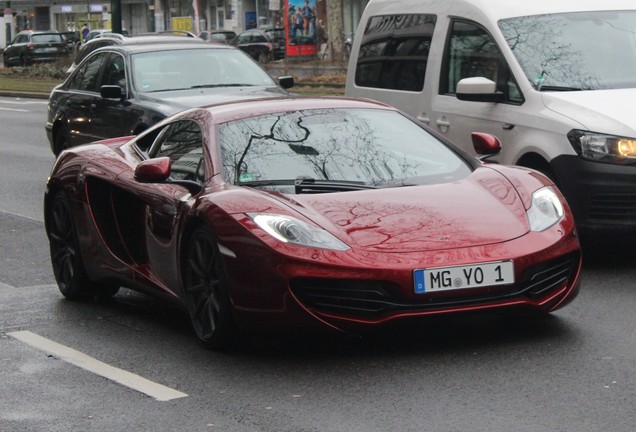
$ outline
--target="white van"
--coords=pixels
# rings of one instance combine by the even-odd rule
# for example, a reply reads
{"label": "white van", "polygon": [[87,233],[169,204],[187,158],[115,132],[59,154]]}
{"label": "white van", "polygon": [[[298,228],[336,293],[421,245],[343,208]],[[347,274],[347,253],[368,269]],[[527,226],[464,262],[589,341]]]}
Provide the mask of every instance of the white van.
{"label": "white van", "polygon": [[495,159],[502,163],[523,165],[543,172],[556,182],[573,209],[578,227],[590,231],[636,233],[636,0],[369,0],[353,42],[346,83],[345,95],[376,99],[400,108],[469,151],[473,151],[470,136],[473,131],[490,133],[500,138],[504,150]]}

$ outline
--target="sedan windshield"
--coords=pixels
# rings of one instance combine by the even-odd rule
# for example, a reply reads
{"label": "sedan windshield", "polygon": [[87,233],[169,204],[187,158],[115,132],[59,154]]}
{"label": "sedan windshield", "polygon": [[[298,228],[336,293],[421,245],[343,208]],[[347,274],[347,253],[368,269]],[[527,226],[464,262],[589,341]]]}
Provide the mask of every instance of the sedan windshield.
{"label": "sedan windshield", "polygon": [[371,109],[313,109],[260,116],[233,121],[220,125],[219,130],[220,150],[226,181],[233,184],[263,187],[283,191],[327,191],[359,190],[369,186],[383,187],[450,182],[466,177],[473,170],[468,163],[418,125],[397,112]]}
{"label": "sedan windshield", "polygon": [[519,17],[500,21],[499,26],[513,52],[531,83],[539,90],[559,90],[566,91],[629,88],[636,87],[636,76],[632,73],[636,68],[636,11],[611,11],[607,12],[573,13]]}
{"label": "sedan windshield", "polygon": [[259,66],[240,50],[212,48],[208,49],[187,49],[154,51],[135,54],[132,57],[132,69],[134,85],[139,92],[154,92],[211,87],[236,86],[277,86],[271,77]]}

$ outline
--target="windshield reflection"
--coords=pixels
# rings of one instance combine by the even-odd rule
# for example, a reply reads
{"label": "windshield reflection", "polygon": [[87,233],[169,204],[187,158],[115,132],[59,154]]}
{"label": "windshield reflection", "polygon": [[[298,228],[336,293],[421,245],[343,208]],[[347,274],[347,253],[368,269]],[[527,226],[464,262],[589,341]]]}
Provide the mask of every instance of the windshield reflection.
{"label": "windshield reflection", "polygon": [[287,192],[291,189],[274,180],[307,178],[324,181],[356,182],[363,185],[391,186],[413,184],[422,184],[453,181],[467,176],[471,171],[470,166],[453,152],[419,126],[399,113],[391,111],[367,109],[317,109],[280,113],[243,119],[222,124],[219,129],[220,148],[225,180],[230,183],[268,186],[272,189]]}
{"label": "windshield reflection", "polygon": [[132,59],[133,84],[139,92],[155,92],[196,88],[202,88],[248,86],[277,86],[268,74],[240,50],[211,48],[209,49],[188,49],[155,51],[133,54]]}
{"label": "windshield reflection", "polygon": [[630,11],[588,12],[519,17],[500,21],[499,26],[513,52],[531,83],[537,90],[588,90],[626,88],[636,87],[636,78],[632,72],[636,67],[636,12]]}

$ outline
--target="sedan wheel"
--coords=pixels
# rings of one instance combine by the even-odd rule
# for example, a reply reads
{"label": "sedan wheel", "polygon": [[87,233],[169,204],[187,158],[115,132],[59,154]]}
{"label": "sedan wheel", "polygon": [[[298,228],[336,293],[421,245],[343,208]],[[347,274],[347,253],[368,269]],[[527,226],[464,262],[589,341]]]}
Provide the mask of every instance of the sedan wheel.
{"label": "sedan wheel", "polygon": [[186,293],[189,313],[194,330],[202,344],[209,349],[222,349],[227,348],[231,341],[234,331],[227,281],[224,273],[220,255],[211,231],[206,227],[200,227],[195,230],[187,247],[184,263],[184,286]]}

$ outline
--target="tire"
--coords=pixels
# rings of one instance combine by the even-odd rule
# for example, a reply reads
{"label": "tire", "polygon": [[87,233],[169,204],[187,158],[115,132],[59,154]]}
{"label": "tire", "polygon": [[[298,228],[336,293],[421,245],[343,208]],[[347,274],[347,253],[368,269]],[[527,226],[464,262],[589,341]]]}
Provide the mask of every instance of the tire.
{"label": "tire", "polygon": [[94,298],[100,301],[104,301],[113,297],[119,290],[118,286],[94,283],[88,278],[80,255],[76,230],[70,203],[66,195],[58,191],[51,202],[46,227],[50,245],[50,252],[53,271],[58,287],[63,296],[70,300],[79,301]]}
{"label": "tire", "polygon": [[228,285],[221,258],[214,236],[209,228],[202,226],[195,229],[187,245],[183,262],[183,282],[188,310],[193,328],[200,342],[206,349],[221,350],[228,348],[235,334],[235,329],[232,314]]}
{"label": "tire", "polygon": [[64,150],[70,148],[70,143],[68,137],[67,131],[65,126],[60,125],[56,130],[54,137],[54,151],[56,158]]}
{"label": "tire", "polygon": [[79,253],[77,236],[70,203],[64,192],[58,192],[51,201],[46,228],[50,244],[50,252],[54,275],[60,292],[67,298],[71,300],[84,300],[90,297],[89,282]]}

